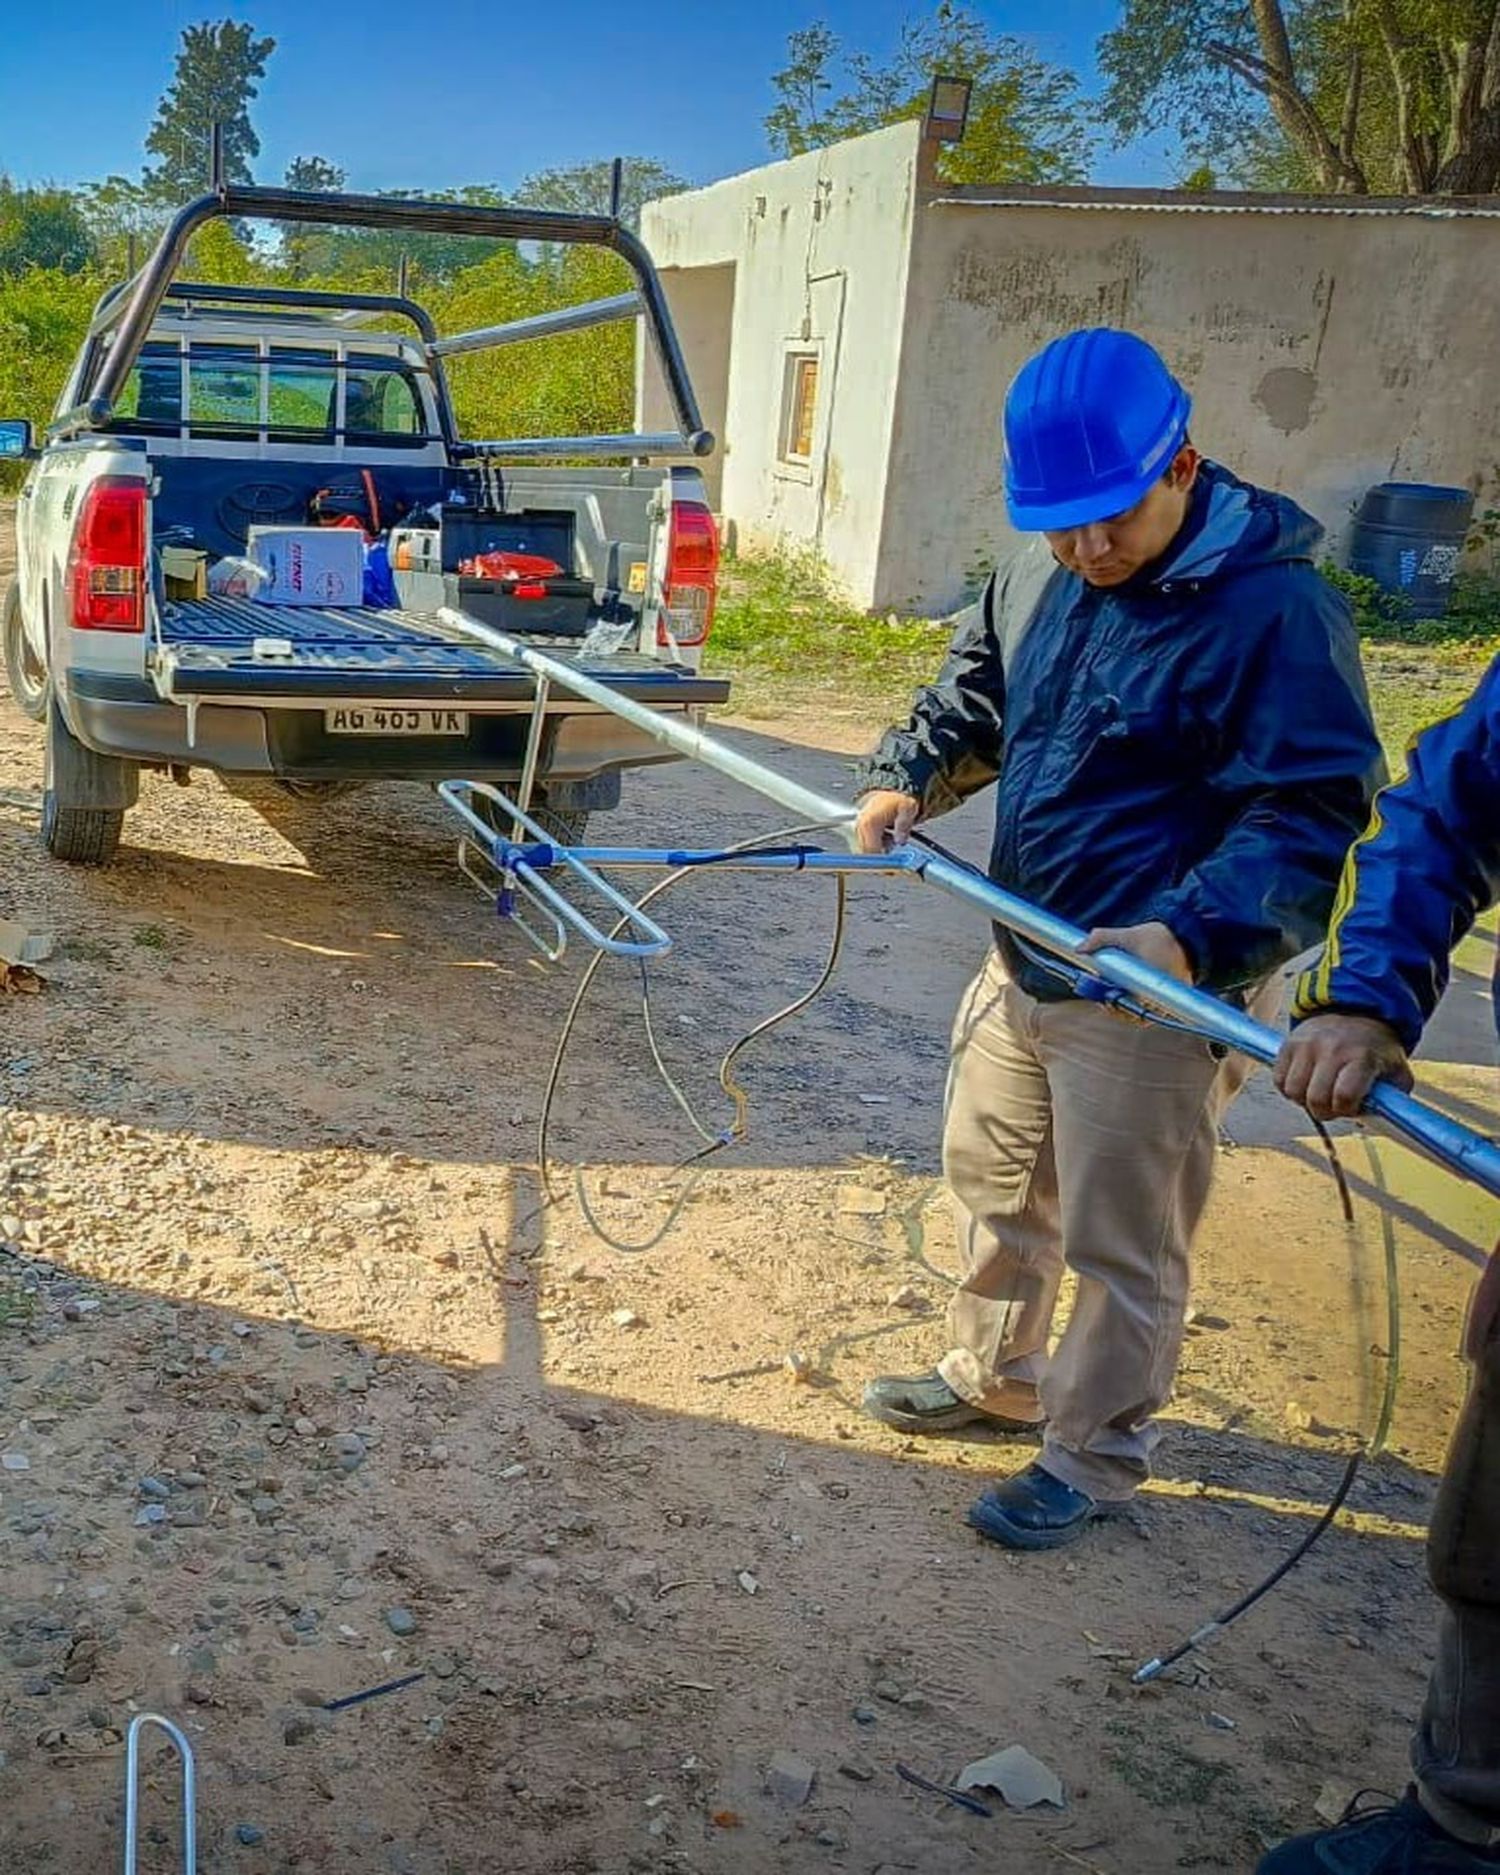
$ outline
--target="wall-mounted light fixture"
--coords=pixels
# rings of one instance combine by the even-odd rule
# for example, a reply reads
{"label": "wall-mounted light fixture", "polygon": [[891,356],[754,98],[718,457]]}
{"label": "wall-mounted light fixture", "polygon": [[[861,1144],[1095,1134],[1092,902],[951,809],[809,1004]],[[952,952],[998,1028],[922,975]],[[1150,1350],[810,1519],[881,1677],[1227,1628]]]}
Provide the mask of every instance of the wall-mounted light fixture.
{"label": "wall-mounted light fixture", "polygon": [[924,137],[935,141],[955,143],[961,140],[965,132],[972,87],[970,80],[944,74],[934,76],[924,123]]}

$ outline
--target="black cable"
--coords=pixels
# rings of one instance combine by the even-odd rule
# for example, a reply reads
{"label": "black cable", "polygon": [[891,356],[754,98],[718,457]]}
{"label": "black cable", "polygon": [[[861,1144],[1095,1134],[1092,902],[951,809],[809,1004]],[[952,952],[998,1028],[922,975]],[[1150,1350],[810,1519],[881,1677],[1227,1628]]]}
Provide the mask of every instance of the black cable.
{"label": "black cable", "polygon": [[[748,1095],[733,1078],[733,1065],[746,1047],[810,1005],[831,981],[841,955],[846,922],[847,880],[839,874],[833,935],[822,972],[807,992],[739,1037],[721,1059],[719,1081],[736,1110],[734,1122],[716,1135],[704,1127],[665,1064],[656,1041],[651,1011],[649,974],[642,959],[642,1018],[652,1059],[667,1090],[705,1144],[676,1167],[691,1174],[658,1229],[643,1242],[627,1243],[609,1233],[592,1210],[580,1170],[575,1170],[575,1194],[589,1226],[607,1245],[623,1253],[639,1254],[660,1244],[680,1215],[712,1155],[744,1139],[748,1128]],[[1381,1207],[1390,1345],[1383,1398],[1377,1424],[1367,1443],[1351,1453],[1331,1499],[1310,1531],[1257,1585],[1167,1653],[1144,1664],[1132,1677],[1135,1684],[1145,1684],[1231,1626],[1269,1595],[1314,1548],[1346,1504],[1364,1459],[1382,1450],[1393,1418],[1398,1383],[1401,1324],[1396,1246],[1388,1207]],[[605,952],[596,952],[584,973],[564,1021],[546,1085],[538,1125],[538,1165],[546,1206],[561,1201],[552,1179],[548,1144],[550,1121],[564,1060],[584,1003]],[[767,844],[826,829],[826,825],[796,828],[684,859],[634,903],[636,913],[695,872],[754,850],[781,857],[805,857],[818,849]],[[1346,1229],[1358,1231],[1352,1194],[1331,1134],[1314,1118],[1335,1182]],[[1130,1016],[1191,1034],[1199,1031],[1143,1004],[1128,992],[1117,991],[1104,1004]],[[1022,948],[1076,992],[1084,980],[1101,981],[1067,960],[1046,955],[1017,937]],[[929,836],[914,831],[911,840],[978,878],[986,874]],[[1373,1176],[1384,1197],[1387,1190],[1371,1140],[1365,1135]],[[623,914],[610,935],[616,936],[630,921]]]}
{"label": "black cable", "polygon": [[[1366,1443],[1350,1453],[1341,1478],[1326,1508],[1302,1540],[1255,1586],[1165,1654],[1146,1662],[1132,1676],[1132,1684],[1147,1684],[1238,1621],[1268,1595],[1298,1566],[1333,1524],[1348,1499],[1365,1459],[1377,1456],[1384,1447],[1394,1415],[1400,1370],[1401,1316],[1398,1264],[1394,1232],[1388,1204],[1381,1205],[1388,1329],[1387,1366],[1381,1404],[1375,1426]],[[1357,1237],[1357,1222],[1352,1193],[1332,1136],[1319,1120],[1312,1120],[1327,1155],[1338,1193],[1345,1227]],[[1383,1198],[1389,1196],[1372,1140],[1364,1136],[1374,1178]]]}
{"label": "black cable", "polygon": [[[734,1065],[745,1048],[809,1006],[831,981],[841,957],[846,925],[847,880],[837,874],[835,924],[823,968],[811,988],[734,1040],[720,1062],[719,1083],[736,1108],[733,1122],[716,1134],[703,1125],[666,1067],[657,1044],[651,1012],[649,975],[642,960],[642,1013],[651,1057],[670,1095],[705,1144],[678,1164],[677,1171],[691,1173],[660,1227],[644,1242],[629,1243],[613,1236],[600,1222],[589,1201],[580,1170],[574,1170],[575,1194],[589,1227],[609,1246],[624,1254],[639,1254],[656,1246],[674,1225],[706,1167],[706,1159],[741,1141],[748,1130],[748,1096],[733,1076]],[[562,1194],[553,1181],[549,1145],[550,1123],[565,1058],[588,994],[606,954],[600,950],[589,960],[564,1020],[545,1087],[538,1125],[538,1168],[546,1207],[561,1202]],[[639,912],[684,879],[712,865],[728,863],[745,852],[765,852],[783,856],[802,856],[818,849],[777,845],[841,823],[819,823],[787,829],[733,844],[714,854],[694,855],[656,883],[633,904],[632,913]],[[622,915],[609,935],[616,936],[629,922],[629,915]]]}

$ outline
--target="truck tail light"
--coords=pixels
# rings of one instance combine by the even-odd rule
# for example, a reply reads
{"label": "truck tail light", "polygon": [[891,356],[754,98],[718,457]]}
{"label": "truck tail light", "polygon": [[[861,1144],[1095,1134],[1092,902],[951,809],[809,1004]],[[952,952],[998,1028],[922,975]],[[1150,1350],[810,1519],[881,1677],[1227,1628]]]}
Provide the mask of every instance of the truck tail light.
{"label": "truck tail light", "polygon": [[712,513],[703,502],[678,500],[671,505],[667,566],[663,597],[663,615],[658,624],[658,644],[688,647],[702,646],[710,633],[715,606],[719,560],[718,532]]}
{"label": "truck tail light", "polygon": [[80,629],[128,632],[143,631],[146,551],[146,487],[144,481],[125,477],[102,477],[87,490],[75,529],[70,561],[73,627]]}

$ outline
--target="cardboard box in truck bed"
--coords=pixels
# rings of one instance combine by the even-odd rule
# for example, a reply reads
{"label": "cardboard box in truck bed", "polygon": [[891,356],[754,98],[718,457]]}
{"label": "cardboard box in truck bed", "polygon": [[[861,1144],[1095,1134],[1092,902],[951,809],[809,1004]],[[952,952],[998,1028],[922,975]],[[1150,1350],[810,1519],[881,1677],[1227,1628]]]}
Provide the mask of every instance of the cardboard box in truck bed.
{"label": "cardboard box in truck bed", "polygon": [[255,595],[258,602],[274,605],[360,606],[363,597],[364,543],[360,530],[349,528],[252,527],[248,533],[247,556],[268,575]]}

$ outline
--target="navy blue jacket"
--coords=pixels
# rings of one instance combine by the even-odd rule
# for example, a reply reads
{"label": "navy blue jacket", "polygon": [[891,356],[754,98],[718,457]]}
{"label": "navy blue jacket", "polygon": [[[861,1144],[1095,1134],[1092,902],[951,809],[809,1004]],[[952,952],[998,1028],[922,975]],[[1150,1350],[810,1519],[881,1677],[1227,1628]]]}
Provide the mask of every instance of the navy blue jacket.
{"label": "navy blue jacket", "polygon": [[[887,787],[917,795],[930,817],[995,779],[999,784],[990,876],[1003,887],[1084,928],[1164,921],[1190,956],[1198,983],[1223,992],[1246,986],[1322,937],[1347,845],[1364,825],[1384,771],[1347,606],[1312,563],[1320,526],[1288,499],[1245,485],[1217,465],[1204,465],[1183,528],[1161,559],[1122,587],[1097,590],[1058,565],[1040,538],[989,584],[980,602],[959,620],[949,655],[934,685],[918,694],[908,725],[888,732],[862,773],[861,788]],[[1022,984],[1040,997],[1066,994],[1054,975],[1018,950],[1003,930],[997,936]]]}
{"label": "navy blue jacket", "polygon": [[1299,1019],[1329,1009],[1376,1016],[1392,1027],[1408,1050],[1415,1046],[1448,981],[1450,954],[1483,909],[1500,899],[1500,660],[1497,656],[1465,707],[1422,734],[1410,751],[1408,776],[1379,795],[1367,831],[1349,853],[1324,954],[1300,980],[1293,1014]]}

